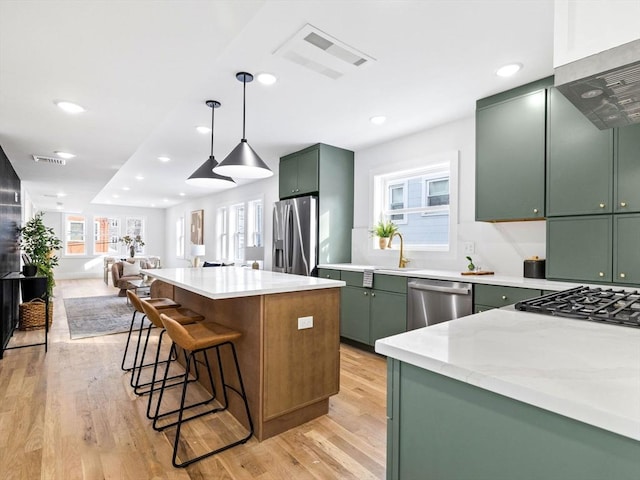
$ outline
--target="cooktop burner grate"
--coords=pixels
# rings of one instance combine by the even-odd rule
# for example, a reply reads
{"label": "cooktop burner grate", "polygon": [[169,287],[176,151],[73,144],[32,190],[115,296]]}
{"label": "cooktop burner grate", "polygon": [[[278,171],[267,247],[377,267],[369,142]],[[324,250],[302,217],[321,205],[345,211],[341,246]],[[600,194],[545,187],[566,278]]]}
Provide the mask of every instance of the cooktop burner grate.
{"label": "cooktop burner grate", "polygon": [[556,292],[516,303],[515,308],[519,310],[538,313],[626,326],[640,328],[640,292],[587,287],[583,286],[559,292]]}

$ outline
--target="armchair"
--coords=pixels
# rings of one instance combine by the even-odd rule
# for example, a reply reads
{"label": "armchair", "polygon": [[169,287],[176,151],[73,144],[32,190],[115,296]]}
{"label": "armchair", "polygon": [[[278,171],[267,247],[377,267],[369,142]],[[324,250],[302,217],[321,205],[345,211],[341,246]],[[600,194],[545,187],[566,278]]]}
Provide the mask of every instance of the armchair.
{"label": "armchair", "polygon": [[[137,280],[142,278],[142,274],[128,275],[123,275],[124,267],[124,261],[114,262],[111,269],[112,277],[112,282],[115,287],[120,289],[118,296],[122,297],[126,296],[126,290],[131,287],[128,282],[131,280]],[[140,260],[140,268],[145,269],[152,268],[151,264],[144,260]]]}

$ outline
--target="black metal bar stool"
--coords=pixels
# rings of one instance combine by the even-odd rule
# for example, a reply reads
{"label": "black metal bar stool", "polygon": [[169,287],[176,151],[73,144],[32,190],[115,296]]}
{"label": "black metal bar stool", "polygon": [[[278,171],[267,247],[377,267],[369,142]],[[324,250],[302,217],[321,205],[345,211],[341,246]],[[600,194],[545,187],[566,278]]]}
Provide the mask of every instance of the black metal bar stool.
{"label": "black metal bar stool", "polygon": [[[141,317],[136,352],[137,356],[140,344],[141,333],[144,327],[144,319],[146,318],[139,298],[133,290],[127,290],[127,296],[134,309],[122,359],[121,368],[124,371],[131,371],[135,364],[135,360],[131,366],[125,366],[127,354],[129,349],[137,313],[141,313]],[[159,297],[146,299],[146,301],[159,310],[170,308],[179,308],[181,305],[173,300],[168,298]]]}
{"label": "black metal bar stool", "polygon": [[[160,413],[163,397],[168,387],[167,383],[171,360],[167,362],[156,408],[156,412],[153,424],[154,429],[160,431],[176,425],[172,462],[175,467],[185,467],[193,463],[221,452],[238,445],[246,443],[252,437],[254,429],[247,398],[240,370],[234,342],[241,337],[241,333],[212,322],[204,322],[188,325],[183,325],[163,313],[160,316],[167,332],[173,342],[171,350],[177,358],[177,347],[182,348],[187,356],[183,379],[180,405],[178,409]],[[228,390],[235,392],[243,401],[249,426],[247,435],[239,439],[200,455],[182,462],[177,463],[178,446],[180,445],[181,429],[183,423],[210,414],[218,413],[227,409],[229,405],[228,398]],[[197,362],[205,366],[213,392],[210,398],[185,406],[190,373],[192,365],[197,372]],[[219,406],[196,413],[185,419],[185,411],[195,407],[210,403],[216,398],[216,391],[211,367],[207,354],[207,350],[215,349],[217,358],[219,379],[222,386],[222,398],[219,402]],[[225,378],[223,365],[221,360],[220,347],[229,346],[234,361],[238,383],[238,388],[228,384]],[[159,420],[176,415],[178,420],[159,426]],[[199,354],[202,360],[197,360]]]}
{"label": "black metal bar stool", "polygon": [[[160,361],[163,337],[165,333],[165,329],[160,317],[160,311],[144,299],[138,299],[146,316],[151,321],[146,330],[146,336],[141,354],[136,351],[130,384],[133,389],[135,394],[139,395],[150,394],[157,388],[155,384],[160,382],[155,380],[158,364],[166,363],[169,359]],[[177,308],[163,309],[162,311],[180,324],[190,324],[204,320],[203,316],[189,309],[182,307]],[[144,362],[148,346],[151,330],[154,327],[161,329],[156,350],[154,359],[151,363],[145,364]],[[141,378],[142,370],[149,366],[153,366],[153,373],[150,381],[143,382]]]}

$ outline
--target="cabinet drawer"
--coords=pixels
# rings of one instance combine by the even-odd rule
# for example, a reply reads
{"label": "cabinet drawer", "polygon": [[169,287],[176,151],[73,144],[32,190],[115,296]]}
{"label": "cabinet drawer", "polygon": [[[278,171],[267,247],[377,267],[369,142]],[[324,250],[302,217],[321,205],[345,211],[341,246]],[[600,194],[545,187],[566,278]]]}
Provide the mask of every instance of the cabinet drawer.
{"label": "cabinet drawer", "polygon": [[522,300],[540,296],[542,292],[540,290],[523,288],[476,284],[474,287],[474,292],[475,298],[474,303],[478,306],[484,306],[500,308],[504,306],[513,304]]}
{"label": "cabinet drawer", "polygon": [[349,271],[344,270],[340,272],[340,280],[345,281],[347,286],[351,286],[362,287],[363,281],[363,273],[359,272]]}
{"label": "cabinet drawer", "polygon": [[341,280],[341,272],[338,270],[328,269],[324,269],[320,268],[319,270],[318,268],[318,278],[323,278],[337,280]]}
{"label": "cabinet drawer", "polygon": [[399,276],[382,274],[374,274],[374,281],[373,285],[376,290],[382,290],[391,292],[402,293],[407,294],[407,278],[403,276]]}

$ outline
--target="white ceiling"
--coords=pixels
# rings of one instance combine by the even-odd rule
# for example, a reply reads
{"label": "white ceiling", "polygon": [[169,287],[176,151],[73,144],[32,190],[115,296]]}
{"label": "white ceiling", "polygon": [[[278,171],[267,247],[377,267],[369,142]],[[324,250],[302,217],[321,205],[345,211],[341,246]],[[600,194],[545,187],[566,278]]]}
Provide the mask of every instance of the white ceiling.
{"label": "white ceiling", "polygon": [[[357,150],[473,114],[477,99],[553,74],[553,0],[321,0],[55,1],[0,0],[0,143],[38,209],[52,209],[61,201],[65,210],[80,210],[89,202],[118,205],[167,207],[212,191],[186,185],[184,181],[209,155],[210,137],[196,132],[196,125],[210,125],[211,111],[204,103],[209,98],[223,103],[216,113],[214,156],[220,161],[238,144],[242,133],[242,84],[234,78],[237,71],[272,72],[279,81],[269,88],[254,81],[247,85],[247,140],[276,173],[280,156],[319,142]],[[377,60],[334,80],[273,54],[285,42],[308,23]],[[77,155],[63,167],[33,162],[32,155],[54,156],[54,151],[68,151]],[[505,80],[493,75],[498,66],[517,61],[525,66],[517,76]],[[88,111],[72,117],[55,107],[54,100],[69,100],[83,105]],[[370,124],[370,116],[385,114],[388,120],[382,127]],[[159,155],[169,155],[171,162],[158,162]]]}

